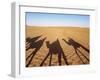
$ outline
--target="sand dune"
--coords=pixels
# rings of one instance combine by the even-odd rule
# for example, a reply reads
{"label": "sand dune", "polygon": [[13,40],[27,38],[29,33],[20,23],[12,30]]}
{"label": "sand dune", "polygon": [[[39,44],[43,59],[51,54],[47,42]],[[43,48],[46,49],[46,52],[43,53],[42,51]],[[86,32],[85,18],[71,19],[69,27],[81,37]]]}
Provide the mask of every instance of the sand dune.
{"label": "sand dune", "polygon": [[[26,65],[27,67],[44,66],[49,66],[66,65],[76,65],[85,64],[89,64],[90,61],[89,54],[90,56],[89,51],[89,28],[71,27],[34,27],[36,26],[32,27],[28,26],[26,28]],[[46,57],[47,55],[47,59]]]}

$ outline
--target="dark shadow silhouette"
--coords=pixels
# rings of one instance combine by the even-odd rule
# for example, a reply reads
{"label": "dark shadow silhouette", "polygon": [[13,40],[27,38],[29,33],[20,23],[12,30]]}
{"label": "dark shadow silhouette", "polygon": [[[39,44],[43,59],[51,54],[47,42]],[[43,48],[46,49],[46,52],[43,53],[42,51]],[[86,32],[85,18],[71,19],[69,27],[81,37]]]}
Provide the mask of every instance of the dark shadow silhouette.
{"label": "dark shadow silhouette", "polygon": [[45,41],[46,37],[41,40],[34,42],[35,41],[31,42],[29,49],[31,48],[36,49],[26,58],[26,62],[30,57],[30,59],[27,65],[25,66],[28,67],[29,66],[32,60],[35,55],[39,50],[42,46],[44,41]]}
{"label": "dark shadow silhouette", "polygon": [[65,39],[62,39],[63,41],[69,45],[73,46],[73,47],[75,50],[75,52],[82,62],[84,65],[85,63],[82,59],[78,53],[79,52],[83,57],[84,55],[84,57],[88,62],[89,60],[78,48],[82,47],[80,48],[82,48],[89,53],[89,50],[82,45],[71,38],[69,38],[67,42]]}
{"label": "dark shadow silhouette", "polygon": [[50,42],[48,41],[46,41],[47,48],[49,48],[49,52],[48,53],[44,59],[41,63],[40,65],[41,67],[49,56],[50,56],[49,66],[51,66],[52,56],[52,54],[58,54],[58,59],[59,65],[63,64],[61,62],[61,58],[62,56],[64,60],[67,65],[69,65],[69,64],[63,51],[60,44],[59,40],[57,38],[57,40],[50,44]]}
{"label": "dark shadow silhouette", "polygon": [[[28,37],[26,39],[26,46],[30,44],[32,43],[30,42],[34,42],[39,39],[42,35],[38,36],[32,38]],[[27,50],[27,47],[26,48]]]}
{"label": "dark shadow silhouette", "polygon": [[[41,35],[39,36],[38,36],[31,38],[30,37],[26,38],[26,40],[27,44],[25,45],[31,44],[40,38],[42,35]],[[31,46],[27,47],[26,46],[26,51],[31,48],[29,47]]]}
{"label": "dark shadow silhouette", "polygon": [[71,38],[69,38],[68,43],[65,39],[61,39],[64,40],[67,44],[72,45],[73,44],[76,48],[81,47],[86,51],[89,53],[89,50],[85,47]]}

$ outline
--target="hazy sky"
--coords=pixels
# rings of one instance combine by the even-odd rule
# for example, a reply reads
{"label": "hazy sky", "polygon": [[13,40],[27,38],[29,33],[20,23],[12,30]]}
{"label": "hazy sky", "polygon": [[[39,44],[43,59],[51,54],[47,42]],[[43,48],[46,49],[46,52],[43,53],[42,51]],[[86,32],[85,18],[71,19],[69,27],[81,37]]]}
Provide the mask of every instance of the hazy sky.
{"label": "hazy sky", "polygon": [[38,13],[30,12],[26,12],[26,25],[31,26],[76,26],[77,27],[78,26],[89,27],[90,21],[90,16],[89,15],[85,15],[71,14],[59,14],[51,13],[53,14],[49,13]]}

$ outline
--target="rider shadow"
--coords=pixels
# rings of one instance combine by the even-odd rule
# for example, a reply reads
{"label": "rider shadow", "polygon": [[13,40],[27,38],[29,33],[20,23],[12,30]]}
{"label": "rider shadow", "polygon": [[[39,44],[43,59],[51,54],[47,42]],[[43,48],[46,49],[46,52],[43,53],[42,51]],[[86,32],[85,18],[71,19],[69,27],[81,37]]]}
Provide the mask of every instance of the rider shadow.
{"label": "rider shadow", "polygon": [[26,64],[26,67],[28,67],[33,59],[35,55],[39,50],[42,46],[44,41],[45,41],[46,37],[42,39],[35,42],[34,41],[32,42],[31,43],[29,48],[27,49],[35,49],[26,59],[26,61],[30,58],[29,62]]}
{"label": "rider shadow", "polygon": [[81,48],[80,47],[82,48],[89,53],[89,50],[85,47],[71,38],[69,38],[67,42],[65,39],[62,39],[63,41],[69,45],[73,46],[73,47],[75,51],[75,52],[79,58],[82,62],[84,65],[85,63],[78,53],[79,52],[83,57],[84,55],[84,57],[89,63],[89,59],[77,48]]}
{"label": "rider shadow", "polygon": [[63,51],[60,44],[59,40],[57,38],[57,40],[53,42],[52,41],[51,45],[49,41],[46,41],[46,45],[49,50],[48,54],[46,56],[42,62],[41,62],[40,66],[43,66],[44,62],[46,61],[49,56],[50,56],[49,65],[50,66],[51,66],[52,56],[54,54],[58,54],[58,61],[60,66],[62,63],[61,58],[63,57],[64,60],[67,65],[69,65],[69,64]]}
{"label": "rider shadow", "polygon": [[[30,45],[33,41],[34,42],[39,39],[42,35],[38,36],[32,38],[28,37],[26,38],[26,42],[27,44],[26,45],[30,43]],[[27,48],[26,50],[28,50]]]}

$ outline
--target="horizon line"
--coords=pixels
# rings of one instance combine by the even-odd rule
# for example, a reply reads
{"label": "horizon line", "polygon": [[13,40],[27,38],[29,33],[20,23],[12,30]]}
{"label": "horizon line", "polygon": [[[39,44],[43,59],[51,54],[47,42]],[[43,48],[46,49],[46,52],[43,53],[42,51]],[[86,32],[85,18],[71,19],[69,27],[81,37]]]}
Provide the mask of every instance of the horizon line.
{"label": "horizon line", "polygon": [[[24,26],[35,27],[33,26],[40,27],[58,27],[54,25],[55,26],[49,26],[45,25],[47,26],[43,25],[41,26],[39,25],[26,25]],[[89,28],[89,26],[57,26],[60,27],[80,27]]]}

